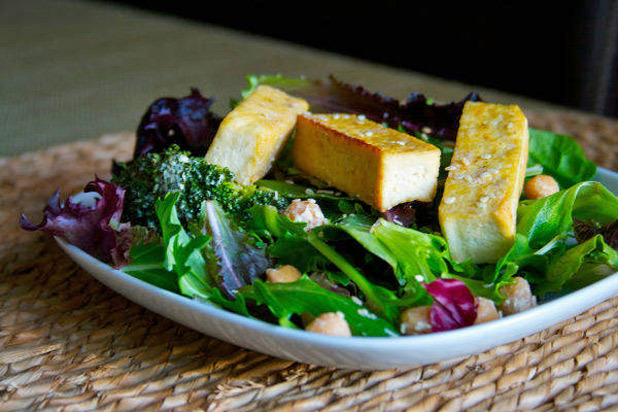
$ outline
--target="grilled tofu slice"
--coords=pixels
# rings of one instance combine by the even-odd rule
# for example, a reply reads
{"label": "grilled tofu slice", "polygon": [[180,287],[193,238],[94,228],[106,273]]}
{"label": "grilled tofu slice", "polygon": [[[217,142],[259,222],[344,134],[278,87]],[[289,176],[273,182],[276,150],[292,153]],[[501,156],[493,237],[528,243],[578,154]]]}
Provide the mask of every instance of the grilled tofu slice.
{"label": "grilled tofu slice", "polygon": [[440,161],[440,149],[411,136],[383,126],[360,116],[345,114],[324,114],[318,115],[304,114],[299,116],[292,151],[292,157],[295,165],[298,169],[324,180],[335,187],[362,200],[383,212],[401,203],[417,200],[422,201],[431,201],[436,192]]}
{"label": "grilled tofu slice", "polygon": [[439,219],[442,231],[446,238],[453,258],[459,263],[471,258],[474,263],[496,263],[514,243],[517,208],[523,185],[528,155],[528,124],[526,118],[518,106],[513,105],[509,106],[476,102],[466,102],[461,118],[453,156],[439,210]]}
{"label": "grilled tofu slice", "polygon": [[269,170],[294,128],[299,113],[303,113],[309,109],[309,104],[303,99],[293,97],[277,89],[262,84],[224,118],[212,143],[205,157],[207,162],[229,168],[236,175],[236,181],[242,184],[250,184],[262,178]]}

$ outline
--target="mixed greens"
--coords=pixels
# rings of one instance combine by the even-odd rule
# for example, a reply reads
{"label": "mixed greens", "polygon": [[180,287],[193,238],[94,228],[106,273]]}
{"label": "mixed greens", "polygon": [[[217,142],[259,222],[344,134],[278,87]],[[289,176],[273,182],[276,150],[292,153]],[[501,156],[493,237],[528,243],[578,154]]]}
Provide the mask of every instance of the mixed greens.
{"label": "mixed greens", "polygon": [[[57,191],[44,211],[43,221],[35,226],[22,214],[21,225],[25,230],[40,230],[63,238],[96,257],[145,282],[246,316],[297,329],[324,313],[342,313],[354,336],[396,336],[402,333],[401,313],[408,308],[431,306],[431,329],[435,332],[471,326],[477,318],[478,298],[490,299],[498,307],[505,301],[504,288],[514,283],[515,277],[526,278],[538,298],[551,297],[588,285],[618,270],[618,198],[599,183],[590,181],[597,171],[575,140],[565,135],[530,129],[528,177],[543,174],[554,177],[562,190],[539,200],[520,200],[515,245],[495,264],[455,263],[436,219],[440,190],[433,203],[406,202],[382,214],[367,205],[295,169],[285,151],[266,178],[253,185],[239,185],[230,170],[207,163],[203,157],[222,119],[209,112],[213,99],[204,98],[196,88],[191,95],[180,99],[165,98],[155,101],[148,109],[138,129],[134,158],[127,162],[114,162],[111,182],[97,178],[80,193],[61,202]],[[279,76],[248,76],[250,87],[241,94],[246,98],[259,84],[266,84],[307,100],[314,112],[341,112],[359,114],[432,143],[442,150],[441,181],[446,177],[463,103],[481,99],[473,93],[461,101],[439,106],[420,94],[412,94],[405,103],[330,78],[325,80],[290,79]],[[294,199],[314,199],[329,222],[307,231],[306,223],[293,221],[283,212]],[[291,283],[266,282],[265,271],[283,265],[293,265],[303,276]]]}

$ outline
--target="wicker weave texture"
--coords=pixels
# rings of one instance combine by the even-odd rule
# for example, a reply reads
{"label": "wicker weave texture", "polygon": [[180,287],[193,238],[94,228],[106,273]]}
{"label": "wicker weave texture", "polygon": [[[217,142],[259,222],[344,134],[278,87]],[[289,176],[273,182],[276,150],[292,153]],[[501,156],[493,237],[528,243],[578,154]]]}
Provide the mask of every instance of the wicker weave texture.
{"label": "wicker weave texture", "polygon": [[[126,159],[132,151],[133,137],[125,133],[0,160],[0,274],[0,410],[45,409],[87,410],[92,409],[123,410],[163,409],[224,411],[283,410],[481,410],[593,410],[618,408],[618,298],[614,298],[569,321],[519,341],[477,355],[419,368],[376,372],[347,371],[294,363],[248,351],[200,334],[146,310],[111,291],[75,265],[48,237],[19,230],[17,222],[20,211],[35,219],[53,190],[61,186],[66,194],[79,189],[97,173],[106,178],[111,158]],[[551,113],[529,113],[532,125],[571,133],[579,138],[591,157],[606,167],[617,169],[615,149],[618,141],[618,122],[603,119]]]}

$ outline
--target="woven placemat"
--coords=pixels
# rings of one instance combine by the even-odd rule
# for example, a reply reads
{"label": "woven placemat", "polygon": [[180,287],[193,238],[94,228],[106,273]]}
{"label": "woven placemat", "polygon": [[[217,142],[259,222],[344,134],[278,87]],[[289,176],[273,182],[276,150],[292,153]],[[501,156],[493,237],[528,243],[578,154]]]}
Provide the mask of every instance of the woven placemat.
{"label": "woven placemat", "polygon": [[[61,409],[80,410],[101,408],[110,410],[187,409],[251,411],[258,410],[486,410],[589,410],[618,408],[618,297],[607,301],[573,319],[526,338],[477,355],[413,369],[372,372],[338,370],[280,360],[212,339],[153,313],[121,297],[78,268],[47,236],[20,231],[16,222],[21,211],[36,219],[51,193],[60,186],[67,193],[78,190],[97,173],[106,178],[111,158],[128,159],[134,142],[130,134],[120,134],[0,160],[0,277],[0,410],[35,409]],[[578,137],[591,157],[605,167],[617,169],[618,122],[581,114],[529,112],[532,126],[566,132]]]}

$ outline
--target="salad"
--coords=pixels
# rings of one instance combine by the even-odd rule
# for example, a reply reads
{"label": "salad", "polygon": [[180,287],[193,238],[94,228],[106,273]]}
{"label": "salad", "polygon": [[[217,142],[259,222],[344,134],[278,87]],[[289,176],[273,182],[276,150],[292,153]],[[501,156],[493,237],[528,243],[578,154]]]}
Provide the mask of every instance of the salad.
{"label": "salad", "polygon": [[[509,247],[491,262],[452,257],[452,240],[441,224],[441,204],[452,202],[442,195],[455,174],[460,121],[466,104],[483,102],[474,92],[457,102],[439,104],[415,92],[404,103],[331,78],[319,80],[273,76],[248,76],[249,86],[223,119],[209,110],[214,100],[193,89],[187,97],[158,99],[149,106],[138,127],[133,159],[113,162],[110,181],[96,177],[79,193],[62,200],[57,190],[44,210],[42,223],[34,224],[22,214],[21,228],[58,236],[111,266],[155,286],[246,316],[285,327],[338,336],[399,336],[445,331],[499,319],[600,280],[618,270],[618,198],[598,182],[589,181],[596,175],[596,165],[587,159],[576,141],[568,136],[526,127],[527,158],[516,194],[516,215]],[[326,179],[297,166],[306,152],[294,153],[296,119],[308,111],[328,116],[320,119],[351,119],[360,124],[370,121],[399,136],[435,153],[435,176],[423,175],[432,186],[430,198],[410,200],[386,207],[347,189],[347,175]],[[272,93],[254,106],[248,100],[260,90]],[[278,146],[263,153],[271,135],[278,136]],[[278,116],[286,110],[295,110],[293,116]],[[470,234],[468,242],[484,235]],[[250,147],[257,140],[259,150]]]}

